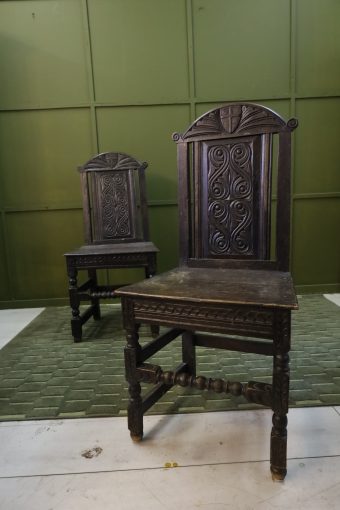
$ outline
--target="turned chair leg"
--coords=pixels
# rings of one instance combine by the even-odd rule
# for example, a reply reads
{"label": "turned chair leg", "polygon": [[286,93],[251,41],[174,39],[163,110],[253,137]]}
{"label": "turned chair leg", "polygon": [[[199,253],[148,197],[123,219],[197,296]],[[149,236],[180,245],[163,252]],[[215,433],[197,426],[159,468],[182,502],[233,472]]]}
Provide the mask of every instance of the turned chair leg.
{"label": "turned chair leg", "polygon": [[[100,303],[99,298],[91,298],[91,303],[93,307],[93,316],[94,320],[100,320],[101,318]],[[91,280],[91,288],[96,288],[97,286],[97,276],[96,269],[91,269],[89,270],[88,271],[88,275]]]}
{"label": "turned chair leg", "polygon": [[271,433],[271,450],[270,448],[271,469],[273,480],[279,481],[283,481],[287,472],[287,418],[289,399],[289,355],[291,336],[291,312],[288,310],[276,312],[274,346],[273,369],[272,394],[272,409],[274,413],[272,421],[273,425]]}
{"label": "turned chair leg", "polygon": [[141,441],[143,436],[143,416],[141,390],[141,386],[138,380],[137,371],[141,347],[139,343],[139,336],[138,334],[139,324],[134,327],[127,330],[127,344],[124,351],[125,360],[126,378],[128,382],[130,399],[128,407],[128,426],[132,440],[135,442]]}
{"label": "turned chair leg", "polygon": [[270,452],[271,464],[271,469],[273,480],[279,481],[283,481],[287,472],[287,420],[289,389],[289,356],[286,352],[285,354],[278,354],[274,356],[273,391],[273,410],[274,412],[272,421],[273,425],[271,433],[271,448]]}
{"label": "turned chair leg", "polygon": [[77,269],[73,268],[68,270],[69,282],[69,294],[71,310],[72,313],[71,326],[72,335],[74,339],[74,342],[81,342],[82,338],[82,325],[79,308],[80,302],[78,294],[77,279]]}

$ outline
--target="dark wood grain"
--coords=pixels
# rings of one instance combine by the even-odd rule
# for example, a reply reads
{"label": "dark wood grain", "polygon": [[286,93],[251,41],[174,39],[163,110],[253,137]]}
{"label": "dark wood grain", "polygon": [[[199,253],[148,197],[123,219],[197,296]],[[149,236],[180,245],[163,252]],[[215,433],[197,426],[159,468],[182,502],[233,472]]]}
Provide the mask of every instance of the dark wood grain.
{"label": "dark wood grain", "polygon": [[298,306],[291,275],[287,272],[264,270],[195,268],[181,267],[156,276],[149,280],[130,285],[118,290],[117,295],[122,296],[174,299],[199,303],[203,301],[207,303],[251,305],[297,309]]}

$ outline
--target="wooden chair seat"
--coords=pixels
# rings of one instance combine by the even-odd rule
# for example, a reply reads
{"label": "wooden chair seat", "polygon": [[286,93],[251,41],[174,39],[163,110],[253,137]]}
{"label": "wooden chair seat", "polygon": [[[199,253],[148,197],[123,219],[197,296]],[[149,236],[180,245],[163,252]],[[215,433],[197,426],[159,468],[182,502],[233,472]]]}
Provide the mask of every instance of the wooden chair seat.
{"label": "wooden chair seat", "polygon": [[185,302],[227,305],[231,304],[242,305],[253,305],[261,307],[275,307],[289,309],[297,309],[298,305],[291,275],[287,272],[283,272],[267,270],[237,269],[195,268],[190,268],[183,266],[155,276],[151,279],[142,281],[119,290],[119,295],[133,298],[164,299],[174,300],[178,302]]}

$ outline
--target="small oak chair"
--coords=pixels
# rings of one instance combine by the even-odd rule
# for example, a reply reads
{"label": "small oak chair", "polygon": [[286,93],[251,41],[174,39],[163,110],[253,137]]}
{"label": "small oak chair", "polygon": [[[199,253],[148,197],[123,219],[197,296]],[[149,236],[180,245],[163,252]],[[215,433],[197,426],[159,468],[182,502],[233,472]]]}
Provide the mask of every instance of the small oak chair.
{"label": "small oak chair", "polygon": [[[92,315],[96,321],[100,319],[100,298],[115,298],[115,289],[122,285],[98,285],[96,269],[144,267],[146,279],[152,277],[156,272],[156,254],[158,250],[154,244],[149,241],[148,216],[146,198],[145,170],[147,166],[147,162],[140,162],[127,154],[110,152],[97,155],[79,168],[81,178],[85,235],[85,245],[78,249],[65,254],[69,286],[70,305],[72,310],[71,328],[75,343],[82,340],[82,326]],[[77,275],[79,270],[87,270],[89,279],[81,285],[77,285]],[[90,301],[91,305],[81,314],[79,308],[81,301]],[[151,328],[154,334],[158,334],[158,326]]]}
{"label": "small oak chair", "polygon": [[[133,441],[140,441],[143,435],[143,414],[166,392],[175,384],[206,390],[242,395],[250,402],[270,407],[274,411],[271,438],[271,471],[274,479],[283,480],[286,474],[287,419],[289,387],[289,362],[291,310],[297,308],[297,302],[289,269],[291,132],[298,126],[295,118],[286,122],[276,113],[265,107],[250,103],[228,103],[201,116],[182,135],[175,133],[172,137],[177,144],[179,177],[180,267],[149,280],[127,286],[116,292],[122,299],[124,324],[127,334],[127,345],[125,351],[126,375],[129,383],[130,401],[128,409],[128,424]],[[196,376],[195,346],[233,350],[273,357],[273,375],[271,384],[252,381],[245,383]],[[149,358],[181,334],[183,363],[173,371],[163,371],[161,367],[145,362]],[[277,185],[275,254],[271,256],[271,187],[273,165],[277,170]],[[141,322],[171,328],[142,347],[139,343],[138,330]],[[141,382],[155,384],[154,388],[142,399]],[[272,156],[273,141],[278,137],[278,159],[276,168]]]}

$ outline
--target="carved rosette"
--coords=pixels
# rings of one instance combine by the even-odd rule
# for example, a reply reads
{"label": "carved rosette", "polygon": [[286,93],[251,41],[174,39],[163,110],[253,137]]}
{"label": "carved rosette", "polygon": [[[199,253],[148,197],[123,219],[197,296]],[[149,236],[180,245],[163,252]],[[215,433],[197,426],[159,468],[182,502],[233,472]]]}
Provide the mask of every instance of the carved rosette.
{"label": "carved rosette", "polygon": [[208,218],[209,222],[208,231],[208,255],[225,255],[250,256],[254,254],[253,227],[253,181],[252,148],[251,142],[240,142],[230,145],[215,145],[208,150]]}

